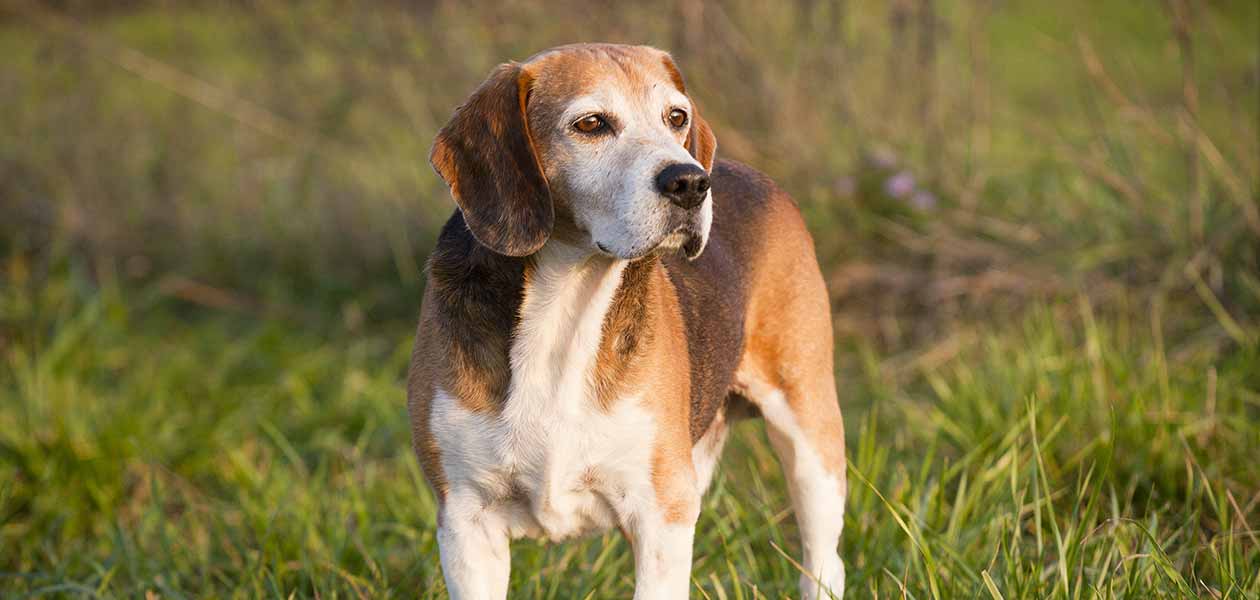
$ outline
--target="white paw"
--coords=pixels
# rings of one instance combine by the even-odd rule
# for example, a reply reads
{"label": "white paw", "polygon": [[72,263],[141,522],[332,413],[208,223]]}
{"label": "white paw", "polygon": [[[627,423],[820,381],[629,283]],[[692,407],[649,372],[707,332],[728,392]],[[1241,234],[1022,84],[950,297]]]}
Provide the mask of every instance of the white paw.
{"label": "white paw", "polygon": [[843,597],[845,578],[845,569],[842,561],[837,557],[834,561],[820,569],[814,577],[804,574],[800,577],[801,596],[803,600],[824,600],[839,599]]}

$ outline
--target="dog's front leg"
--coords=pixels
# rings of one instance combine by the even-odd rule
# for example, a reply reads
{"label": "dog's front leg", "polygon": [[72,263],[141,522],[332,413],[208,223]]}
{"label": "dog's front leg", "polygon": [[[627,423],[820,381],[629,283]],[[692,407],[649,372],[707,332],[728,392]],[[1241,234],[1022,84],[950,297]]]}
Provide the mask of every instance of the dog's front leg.
{"label": "dog's front leg", "polygon": [[633,549],[635,561],[635,589],[634,600],[682,600],[688,598],[695,527],[700,507],[700,494],[688,459],[685,471],[676,475],[666,489],[661,489],[660,481],[643,501],[643,506],[627,515],[622,527]]}
{"label": "dog's front leg", "polygon": [[631,542],[634,552],[636,577],[634,600],[682,600],[688,597],[694,533],[694,522],[670,524],[654,518],[657,522],[650,525],[640,525],[635,534],[631,534]]}
{"label": "dog's front leg", "polygon": [[451,494],[439,509],[437,537],[443,571],[450,598],[454,600],[504,600],[507,596],[510,571],[509,534],[502,515],[491,508],[486,508],[475,494],[459,495]]}

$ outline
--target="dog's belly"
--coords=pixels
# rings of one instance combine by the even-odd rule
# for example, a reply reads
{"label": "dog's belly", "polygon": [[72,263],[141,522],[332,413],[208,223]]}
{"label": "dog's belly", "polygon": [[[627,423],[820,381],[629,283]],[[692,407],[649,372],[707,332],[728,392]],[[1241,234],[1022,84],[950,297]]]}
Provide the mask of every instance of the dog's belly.
{"label": "dog's belly", "polygon": [[497,511],[514,537],[538,537],[556,541],[606,531],[656,500],[651,481],[651,460],[655,423],[636,398],[623,399],[606,412],[590,403],[589,408],[573,411],[539,409],[514,411],[510,405],[500,414],[477,413],[464,408],[457,399],[439,389],[434,399],[431,428],[441,447],[441,459],[451,494],[478,498],[485,510]]}

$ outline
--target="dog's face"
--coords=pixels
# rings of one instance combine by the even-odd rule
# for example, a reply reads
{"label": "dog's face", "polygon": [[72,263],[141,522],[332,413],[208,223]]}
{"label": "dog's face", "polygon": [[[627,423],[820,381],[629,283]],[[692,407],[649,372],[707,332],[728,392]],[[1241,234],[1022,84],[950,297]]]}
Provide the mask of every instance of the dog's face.
{"label": "dog's face", "polygon": [[554,51],[531,62],[537,67],[528,107],[529,123],[542,167],[556,205],[569,211],[577,227],[595,249],[622,258],[637,258],[659,247],[683,247],[688,256],[698,256],[706,243],[713,213],[707,170],[685,147],[697,113],[665,53],[647,47],[599,47]]}
{"label": "dog's face", "polygon": [[684,88],[682,78],[666,53],[646,46],[582,45],[557,48],[540,54],[520,65],[501,65],[459,110],[439,135],[431,159],[450,187],[478,241],[501,253],[521,256],[537,250],[559,227],[566,240],[615,257],[634,259],[658,249],[682,249],[690,259],[700,255],[707,241],[713,210],[708,174],[712,166],[715,140]]}

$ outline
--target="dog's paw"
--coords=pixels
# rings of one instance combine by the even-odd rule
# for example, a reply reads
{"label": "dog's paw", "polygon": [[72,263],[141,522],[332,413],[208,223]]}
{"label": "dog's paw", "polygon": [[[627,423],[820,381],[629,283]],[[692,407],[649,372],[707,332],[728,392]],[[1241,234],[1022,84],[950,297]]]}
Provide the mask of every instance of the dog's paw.
{"label": "dog's paw", "polygon": [[845,578],[845,570],[843,562],[836,556],[834,561],[830,561],[813,576],[802,574],[800,579],[801,595],[802,600],[838,600],[843,597]]}

